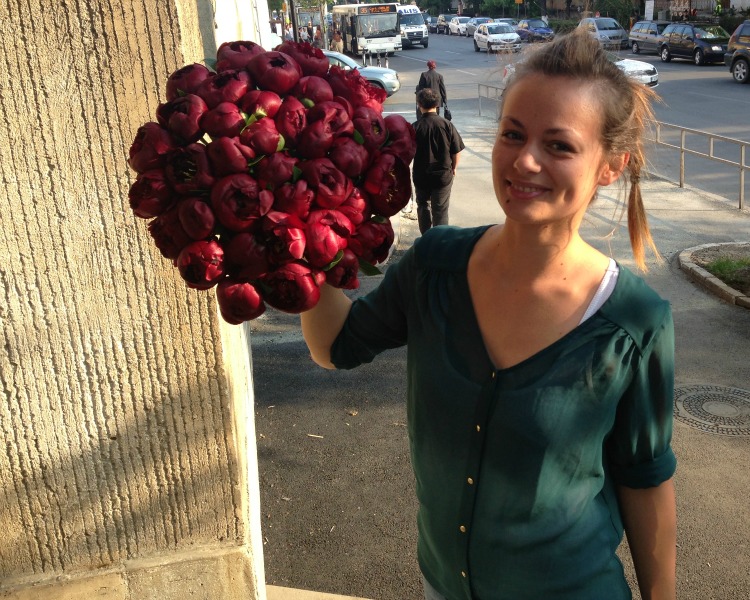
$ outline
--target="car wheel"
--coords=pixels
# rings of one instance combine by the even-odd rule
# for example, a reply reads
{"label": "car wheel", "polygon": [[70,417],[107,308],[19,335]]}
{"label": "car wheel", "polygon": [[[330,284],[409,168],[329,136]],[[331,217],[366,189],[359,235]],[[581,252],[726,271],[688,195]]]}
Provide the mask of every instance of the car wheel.
{"label": "car wheel", "polygon": [[667,46],[663,46],[660,52],[660,55],[662,62],[667,62],[671,61],[671,55]]}
{"label": "car wheel", "polygon": [[422,44],[424,48],[428,48],[428,40],[426,40],[422,42]]}
{"label": "car wheel", "polygon": [[475,39],[474,42],[474,48],[475,52],[480,52],[480,49]]}
{"label": "car wheel", "polygon": [[734,79],[737,83],[748,83],[750,80],[750,66],[747,60],[741,58],[734,63],[732,67],[732,75]]}
{"label": "car wheel", "polygon": [[696,49],[693,56],[694,62],[696,65],[700,66],[706,63],[705,62],[705,61],[703,53],[700,49]]}
{"label": "car wheel", "polygon": [[632,53],[634,54],[638,54],[640,51],[640,49],[637,42],[633,42],[632,45]]}

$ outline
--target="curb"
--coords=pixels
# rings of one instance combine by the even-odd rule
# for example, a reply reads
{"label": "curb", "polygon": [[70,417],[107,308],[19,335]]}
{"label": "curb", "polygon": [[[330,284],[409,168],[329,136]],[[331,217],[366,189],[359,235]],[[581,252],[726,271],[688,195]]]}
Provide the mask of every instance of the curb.
{"label": "curb", "polygon": [[696,264],[692,260],[693,253],[706,248],[729,245],[737,246],[737,243],[709,243],[687,249],[679,253],[679,264],[681,269],[694,281],[698,283],[723,300],[731,304],[750,309],[750,298],[743,293],[729,286],[706,270]]}

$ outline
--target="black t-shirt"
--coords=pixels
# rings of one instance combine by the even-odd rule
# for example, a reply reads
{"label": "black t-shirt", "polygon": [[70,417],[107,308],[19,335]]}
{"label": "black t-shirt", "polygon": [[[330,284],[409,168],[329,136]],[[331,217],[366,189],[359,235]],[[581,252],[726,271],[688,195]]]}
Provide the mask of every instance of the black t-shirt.
{"label": "black t-shirt", "polygon": [[417,149],[412,168],[413,181],[416,187],[422,189],[434,189],[446,186],[451,183],[453,175],[452,170],[451,155],[459,153],[465,147],[461,137],[454,125],[449,121],[439,116],[435,113],[425,113],[420,119],[413,124],[416,134],[416,145]]}

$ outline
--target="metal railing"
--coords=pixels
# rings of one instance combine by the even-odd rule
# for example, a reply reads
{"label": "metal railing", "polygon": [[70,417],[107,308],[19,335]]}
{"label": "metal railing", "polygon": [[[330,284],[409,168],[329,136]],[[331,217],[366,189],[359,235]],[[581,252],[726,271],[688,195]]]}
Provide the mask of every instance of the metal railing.
{"label": "metal railing", "polygon": [[[681,187],[685,187],[685,156],[692,156],[716,162],[737,169],[739,178],[738,207],[741,211],[744,207],[745,191],[745,174],[750,167],[747,163],[749,143],[737,139],[667,123],[656,121],[653,124],[654,137],[647,137],[647,141],[679,152],[679,181],[675,182]],[[496,115],[499,116],[499,105],[504,87],[489,84],[479,83],[478,88],[479,116],[482,116],[482,98],[495,102]],[[717,142],[734,148],[737,156],[736,160],[716,155],[716,147]],[[700,138],[707,147],[707,151],[698,150],[693,147],[688,147],[688,136]],[[667,132],[674,132],[675,136],[679,135],[679,143],[666,140]]]}
{"label": "metal railing", "polygon": [[[648,140],[658,145],[679,151],[679,187],[685,187],[685,157],[689,155],[709,160],[738,169],[739,179],[738,209],[743,209],[744,205],[745,173],[750,167],[746,162],[748,143],[740,140],[719,135],[666,123],[655,121],[654,125],[655,137]],[[738,159],[734,160],[721,157],[716,154],[716,141],[736,148]],[[689,148],[687,144],[688,135],[695,136],[706,141],[708,145],[708,152]],[[679,136],[679,144],[665,141],[664,136],[665,130],[678,132]]]}

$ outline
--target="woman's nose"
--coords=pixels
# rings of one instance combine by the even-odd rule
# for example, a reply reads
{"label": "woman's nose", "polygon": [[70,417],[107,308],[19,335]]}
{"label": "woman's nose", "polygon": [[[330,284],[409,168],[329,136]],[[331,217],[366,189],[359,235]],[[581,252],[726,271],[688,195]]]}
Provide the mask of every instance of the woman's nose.
{"label": "woman's nose", "polygon": [[519,150],[514,163],[515,168],[519,170],[519,172],[538,172],[540,169],[540,163],[537,157],[537,149],[531,144],[524,144]]}

